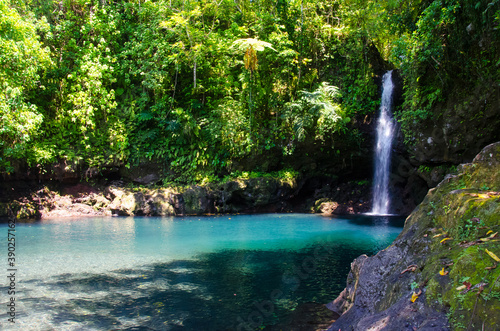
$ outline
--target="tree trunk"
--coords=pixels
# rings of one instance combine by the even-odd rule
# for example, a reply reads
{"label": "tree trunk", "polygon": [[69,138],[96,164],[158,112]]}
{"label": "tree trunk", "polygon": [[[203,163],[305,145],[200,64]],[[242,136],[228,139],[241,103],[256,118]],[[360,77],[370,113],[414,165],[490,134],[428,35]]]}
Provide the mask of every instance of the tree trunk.
{"label": "tree trunk", "polygon": [[194,84],[194,88],[195,90],[197,85],[196,82],[197,66],[196,58],[195,58],[194,62],[193,75]]}

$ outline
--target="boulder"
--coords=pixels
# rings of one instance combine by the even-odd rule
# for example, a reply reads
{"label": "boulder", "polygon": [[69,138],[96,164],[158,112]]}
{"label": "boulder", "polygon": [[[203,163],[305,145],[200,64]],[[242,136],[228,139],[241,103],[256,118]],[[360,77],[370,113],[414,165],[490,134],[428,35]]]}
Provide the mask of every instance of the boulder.
{"label": "boulder", "polygon": [[498,239],[500,207],[500,143],[495,143],[484,148],[474,159],[472,163],[460,166],[455,174],[449,175],[435,188],[430,190],[423,201],[406,220],[403,231],[390,246],[371,257],[361,256],[352,263],[345,290],[328,307],[342,316],[327,330],[444,330],[460,328],[494,330],[500,323],[500,302],[492,293],[500,293],[500,269],[494,268],[497,263],[494,257],[500,255],[500,243]]}

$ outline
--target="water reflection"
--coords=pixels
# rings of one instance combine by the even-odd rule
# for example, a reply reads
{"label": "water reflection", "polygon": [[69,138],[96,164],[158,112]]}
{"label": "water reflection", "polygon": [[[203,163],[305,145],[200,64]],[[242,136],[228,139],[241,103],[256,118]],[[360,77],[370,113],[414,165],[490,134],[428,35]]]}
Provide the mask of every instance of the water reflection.
{"label": "water reflection", "polygon": [[71,220],[52,220],[29,224],[19,224],[17,231],[22,243],[18,251],[23,261],[18,269],[22,270],[18,303],[20,315],[18,329],[95,330],[125,329],[136,330],[223,330],[272,328],[289,320],[291,313],[307,302],[325,303],[334,298],[345,286],[345,280],[352,260],[362,254],[371,254],[388,246],[401,230],[396,219],[360,217],[344,219],[292,214],[288,215],[257,215],[196,218],[102,218]]}
{"label": "water reflection", "polygon": [[406,217],[397,215],[380,215],[364,214],[359,215],[354,215],[342,216],[342,219],[348,219],[351,223],[359,225],[368,226],[381,226],[385,225],[387,226],[399,228],[403,227]]}

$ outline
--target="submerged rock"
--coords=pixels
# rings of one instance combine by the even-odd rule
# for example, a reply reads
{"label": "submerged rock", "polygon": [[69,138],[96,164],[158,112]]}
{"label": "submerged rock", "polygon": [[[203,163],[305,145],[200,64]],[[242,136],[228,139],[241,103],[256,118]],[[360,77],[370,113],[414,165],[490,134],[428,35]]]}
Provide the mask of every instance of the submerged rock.
{"label": "submerged rock", "polygon": [[500,278],[500,268],[496,268],[498,261],[494,257],[500,255],[500,242],[498,234],[500,230],[500,142],[486,147],[477,155],[472,163],[459,166],[457,174],[449,175],[435,188],[429,191],[424,200],[406,220],[404,229],[393,244],[373,257],[361,256],[352,263],[345,290],[328,307],[342,316],[327,330],[426,330],[475,329],[494,330],[500,323]]}

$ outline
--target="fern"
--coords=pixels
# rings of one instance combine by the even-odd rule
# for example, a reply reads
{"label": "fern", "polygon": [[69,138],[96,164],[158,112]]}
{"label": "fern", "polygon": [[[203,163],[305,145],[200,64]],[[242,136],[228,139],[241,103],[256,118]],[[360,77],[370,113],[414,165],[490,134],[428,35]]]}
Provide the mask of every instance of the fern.
{"label": "fern", "polygon": [[305,140],[307,131],[314,132],[317,139],[323,140],[326,134],[337,132],[344,132],[345,126],[350,120],[337,102],[336,100],[340,95],[340,91],[337,87],[329,85],[327,82],[322,82],[320,86],[315,90],[311,92],[303,90],[299,92],[301,97],[298,102],[291,102],[286,105],[286,109],[282,116],[291,126],[296,139],[300,142]]}

